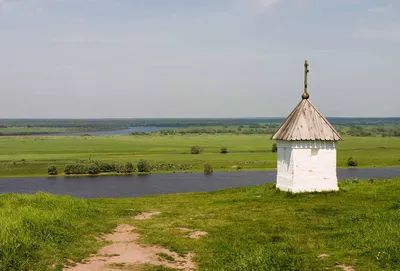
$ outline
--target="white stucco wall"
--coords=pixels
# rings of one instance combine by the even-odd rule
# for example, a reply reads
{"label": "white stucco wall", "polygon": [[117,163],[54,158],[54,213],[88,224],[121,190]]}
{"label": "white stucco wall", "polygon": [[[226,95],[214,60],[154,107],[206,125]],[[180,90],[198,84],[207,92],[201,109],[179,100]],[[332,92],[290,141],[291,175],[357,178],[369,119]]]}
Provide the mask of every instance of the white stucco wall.
{"label": "white stucco wall", "polygon": [[336,152],[337,142],[331,141],[277,141],[277,152],[278,156],[277,163],[277,188],[285,191],[298,192],[324,191],[331,190],[338,190],[336,168]]}

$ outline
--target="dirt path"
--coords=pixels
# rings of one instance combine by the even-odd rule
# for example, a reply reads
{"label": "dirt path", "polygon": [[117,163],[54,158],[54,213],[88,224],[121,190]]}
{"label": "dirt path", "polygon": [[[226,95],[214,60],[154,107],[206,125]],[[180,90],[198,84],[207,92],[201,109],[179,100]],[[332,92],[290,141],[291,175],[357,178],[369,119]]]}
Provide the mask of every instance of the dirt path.
{"label": "dirt path", "polygon": [[[101,240],[111,241],[111,244],[104,247],[98,251],[97,255],[90,257],[83,262],[85,263],[80,263],[73,267],[64,268],[65,271],[120,271],[129,266],[139,266],[137,270],[140,270],[140,265],[147,264],[163,266],[180,270],[189,271],[195,270],[196,267],[192,260],[194,255],[191,253],[184,257],[180,256],[176,253],[164,248],[152,246],[146,247],[142,247],[136,242],[140,238],[139,234],[132,232],[135,228],[130,225],[122,224],[117,227],[113,233],[105,235],[99,238]],[[160,214],[158,213],[147,213],[140,216],[137,216],[136,219],[149,219],[153,215]]]}

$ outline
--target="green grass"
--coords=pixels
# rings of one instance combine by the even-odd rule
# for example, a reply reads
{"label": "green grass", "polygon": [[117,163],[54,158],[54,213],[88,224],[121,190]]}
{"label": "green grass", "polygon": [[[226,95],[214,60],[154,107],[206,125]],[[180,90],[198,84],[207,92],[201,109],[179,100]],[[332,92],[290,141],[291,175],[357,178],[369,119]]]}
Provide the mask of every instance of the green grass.
{"label": "green grass", "polygon": [[[211,163],[216,171],[223,171],[236,170],[234,166],[240,166],[243,170],[272,169],[276,168],[276,153],[271,153],[271,148],[274,141],[269,140],[270,136],[256,135],[194,135],[172,136],[131,136],[67,137],[0,137],[0,176],[4,177],[23,176],[42,176],[47,174],[47,166],[56,165],[60,174],[63,170],[66,164],[81,161],[88,161],[90,156],[95,160],[110,161],[127,161],[135,163],[141,159],[146,159],[153,164],[189,164],[193,166],[193,171],[202,171],[205,163]],[[346,160],[351,156],[357,159],[359,167],[379,167],[400,166],[400,138],[364,137],[346,137],[344,142],[339,142],[338,155],[338,167],[347,167]],[[204,148],[204,153],[197,155],[190,154],[191,145],[199,145]],[[220,154],[221,147],[227,147],[229,154]]]}
{"label": "green grass", "polygon": [[[137,227],[143,244],[158,244],[180,254],[191,252],[196,254],[195,261],[199,266],[199,270],[335,270],[336,265],[354,266],[355,270],[400,270],[400,201],[399,197],[400,179],[376,181],[340,181],[340,192],[295,194],[280,192],[271,184],[254,187],[232,189],[208,193],[194,193],[156,196],[128,199],[94,199],[88,200],[42,194],[28,196],[22,195],[0,195],[0,270],[47,270],[54,266],[60,267],[70,259],[78,262],[90,253],[95,253],[99,245],[92,236],[111,229],[119,223],[127,223]],[[185,238],[185,234],[175,228],[187,228],[209,232],[200,239]],[[163,212],[149,220],[133,220],[134,216],[141,211],[156,211]],[[146,266],[146,270],[165,270],[160,267]],[[329,254],[324,260],[317,257],[321,254]],[[134,267],[125,270],[140,270]]]}
{"label": "green grass", "polygon": [[124,217],[124,210],[116,208],[104,210],[104,206],[86,200],[69,197],[59,197],[43,193],[39,193],[34,196],[9,194],[0,195],[0,270],[47,270],[50,266],[59,267],[69,259],[76,261],[82,260],[84,256],[90,253],[95,253],[101,244],[95,241],[94,235],[110,230],[117,225],[118,219]]}
{"label": "green grass", "polygon": [[164,259],[170,261],[175,261],[175,259],[171,256],[165,253],[158,253],[157,255],[162,259]]}

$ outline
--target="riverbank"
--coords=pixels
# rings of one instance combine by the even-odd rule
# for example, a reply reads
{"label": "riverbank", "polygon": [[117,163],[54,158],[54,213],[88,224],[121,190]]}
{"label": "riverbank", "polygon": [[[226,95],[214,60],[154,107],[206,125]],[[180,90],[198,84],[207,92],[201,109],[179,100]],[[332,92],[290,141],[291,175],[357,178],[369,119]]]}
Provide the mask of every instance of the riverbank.
{"label": "riverbank", "polygon": [[[54,164],[61,175],[66,165],[73,163],[87,163],[91,160],[113,163],[118,162],[131,162],[135,166],[140,159],[148,160],[151,166],[151,173],[182,172],[202,172],[205,163],[210,163],[216,172],[243,170],[243,171],[258,170],[270,170],[276,168],[276,153],[271,151],[274,141],[269,140],[270,136],[258,135],[180,135],[176,136],[100,136],[92,137],[86,136],[66,137],[0,137],[0,177],[13,177],[46,176],[48,167]],[[341,168],[347,167],[347,160],[350,156],[356,159],[359,167],[393,167],[400,166],[400,138],[366,137],[346,137],[344,141],[338,144],[337,165]],[[190,154],[190,147],[196,145],[202,147],[205,152],[198,154]],[[228,151],[227,155],[220,153],[222,147],[226,147]],[[174,165],[167,170],[162,170],[169,165]]]}
{"label": "riverbank", "polygon": [[[400,249],[398,245],[400,234],[398,222],[400,218],[398,192],[400,188],[400,178],[376,181],[343,181],[339,183],[340,191],[329,193],[310,193],[294,195],[277,191],[272,184],[232,189],[209,193],[194,193],[118,199],[94,199],[86,200],[63,196],[55,196],[41,193],[34,195],[0,195],[0,212],[2,226],[0,230],[0,269],[17,270],[61,270],[63,266],[73,266],[91,254],[99,254],[98,249],[107,244],[95,237],[110,232],[118,225],[124,224],[135,226],[134,232],[141,235],[139,244],[161,246],[182,256],[193,253],[193,261],[202,270],[295,270],[334,270],[338,269],[355,270],[396,270],[400,268]],[[143,212],[160,212],[147,220],[138,220],[134,217]],[[193,231],[205,233],[198,240],[186,237]],[[146,265],[147,270],[166,270],[152,265]],[[164,257],[163,263],[176,262],[175,258]],[[110,259],[119,259],[117,255],[102,255]],[[114,266],[124,266],[123,261]]]}

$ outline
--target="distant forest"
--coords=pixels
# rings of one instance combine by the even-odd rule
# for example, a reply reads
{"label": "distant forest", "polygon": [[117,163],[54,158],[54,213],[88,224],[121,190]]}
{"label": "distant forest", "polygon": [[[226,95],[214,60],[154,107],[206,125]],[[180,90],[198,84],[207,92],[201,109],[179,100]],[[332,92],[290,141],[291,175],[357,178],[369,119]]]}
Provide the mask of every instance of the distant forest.
{"label": "distant forest", "polygon": [[[151,132],[165,135],[176,134],[187,134],[191,133],[202,134],[230,133],[239,134],[273,134],[279,126],[284,120],[284,118],[180,118],[164,118],[162,119],[0,119],[0,135],[28,135],[73,132],[81,132],[106,131],[126,129],[132,127],[154,127],[177,128],[174,130],[165,130],[157,132]],[[400,136],[400,118],[327,118],[343,135],[354,136]],[[144,134],[140,132],[135,134]]]}
{"label": "distant forest", "polygon": [[[107,128],[117,129],[142,126],[140,127],[180,127],[203,126],[222,126],[243,125],[247,125],[265,123],[282,123],[285,118],[200,118],[165,118],[160,119],[0,119],[0,127],[56,127],[60,128],[73,127],[82,127],[86,128],[90,127],[97,128]],[[334,125],[366,125],[389,124],[400,124],[400,118],[326,118]]]}

